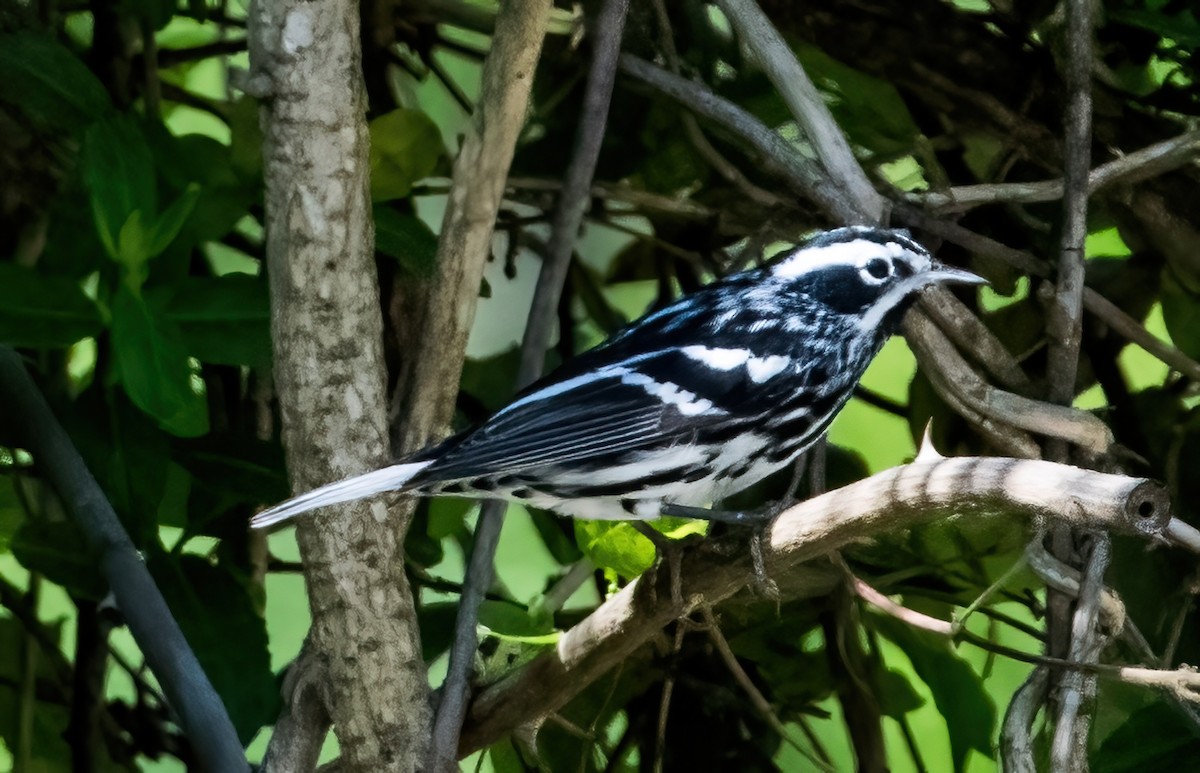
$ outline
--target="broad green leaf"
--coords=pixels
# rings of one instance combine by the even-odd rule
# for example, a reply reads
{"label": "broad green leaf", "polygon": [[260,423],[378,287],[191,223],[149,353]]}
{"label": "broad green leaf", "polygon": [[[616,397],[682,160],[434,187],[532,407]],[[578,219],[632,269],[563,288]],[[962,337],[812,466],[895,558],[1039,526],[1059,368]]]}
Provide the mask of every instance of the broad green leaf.
{"label": "broad green leaf", "polygon": [[867,148],[877,154],[890,156],[909,152],[919,131],[902,97],[891,83],[866,74],[832,58],[814,46],[800,44],[797,48],[797,57],[818,88],[826,95],[826,100],[834,117],[853,143]]}
{"label": "broad green leaf", "polygon": [[118,289],[113,305],[112,346],[122,385],[132,401],[143,411],[157,420],[164,429],[178,436],[191,437],[205,434],[208,430],[207,405],[204,396],[193,382],[193,374],[187,359],[187,351],[176,324],[156,313],[144,300],[123,285]]}
{"label": "broad green leaf", "polygon": [[163,501],[170,451],[167,435],[161,431],[154,420],[141,411],[119,390],[89,389],[74,400],[58,402],[54,407],[57,415],[136,546],[140,549],[156,541],[158,536],[158,513]]}
{"label": "broad green leaf", "polygon": [[118,247],[119,237],[135,212],[143,223],[157,212],[156,182],[152,155],[141,128],[132,116],[122,115],[97,121],[86,133],[83,145],[83,176],[88,189],[97,231],[109,256],[120,263],[123,259]]}
{"label": "broad green leaf", "polygon": [[23,347],[46,348],[66,347],[85,337],[97,335],[103,328],[101,315],[94,301],[86,296],[77,282],[63,277],[45,276],[26,268],[9,263],[0,263],[0,343]]}
{"label": "broad green leaf", "polygon": [[216,364],[262,366],[270,363],[271,353],[269,296],[266,283],[262,278],[241,274],[230,274],[217,278],[187,278],[167,286],[156,288],[147,292],[147,301],[179,330],[186,353],[202,361]]}
{"label": "broad green leaf", "polygon": [[444,150],[440,133],[436,125],[422,111],[400,108],[376,118],[370,124],[371,146],[370,150],[371,192],[372,201],[380,202],[407,196],[416,182],[432,174]]}
{"label": "broad green leaf", "polygon": [[[576,519],[575,524],[576,541],[585,556],[598,566],[613,571],[625,578],[636,577],[652,565],[656,557],[654,545],[628,523],[617,521],[595,521]],[[704,522],[678,518],[662,518],[649,522],[652,527],[673,539],[681,539],[692,534],[704,534],[708,527]]]}
{"label": "broad green leaf", "polygon": [[79,527],[72,521],[48,521],[44,519],[25,519],[13,537],[10,546],[12,553],[26,569],[42,574],[48,580],[62,586],[74,596],[99,601],[107,592],[107,585]]}
{"label": "broad green leaf", "polygon": [[466,528],[466,518],[476,503],[468,499],[449,497],[438,497],[431,500],[428,505],[428,523],[425,531],[429,537],[436,540],[441,540],[464,532]]}
{"label": "broad green leaf", "polygon": [[947,639],[925,631],[918,630],[893,618],[873,613],[868,616],[868,623],[902,649],[918,675],[930,689],[939,712],[945,720],[951,746],[954,770],[963,771],[969,750],[974,749],[989,757],[993,755],[992,733],[996,720],[996,709],[979,676],[953,649]]}
{"label": "broad green leaf", "polygon": [[1182,351],[1192,358],[1200,358],[1200,296],[1190,291],[1179,281],[1174,272],[1169,269],[1163,269],[1162,276],[1161,298],[1163,318],[1172,340]]}
{"label": "broad green leaf", "polygon": [[556,640],[558,635],[549,621],[535,618],[524,608],[513,603],[490,600],[486,600],[481,603],[478,615],[479,625],[487,629],[489,633],[516,640],[525,640],[532,639],[541,642],[544,637],[551,636]]}
{"label": "broad green leaf", "polygon": [[77,133],[84,129],[89,123],[111,109],[107,92],[81,59],[47,34],[27,31],[0,35],[0,81],[5,85],[0,91],[0,101],[16,106],[42,126]]}
{"label": "broad green leaf", "polygon": [[381,204],[374,207],[376,250],[395,259],[406,272],[423,278],[431,277],[434,272],[437,244],[437,237],[429,227],[414,214],[398,212],[391,206]]}
{"label": "broad green leaf", "polygon": [[222,699],[242,742],[246,744],[263,725],[275,722],[279,709],[279,691],[270,667],[266,626],[261,616],[257,613],[248,587],[228,569],[195,555],[167,555],[156,551],[147,562],[150,571],[206,674]]}
{"label": "broad green leaf", "polygon": [[878,674],[879,693],[878,698],[882,715],[898,720],[902,718],[904,714],[917,709],[924,705],[924,700],[916,691],[909,682],[907,673],[894,669],[886,669]]}

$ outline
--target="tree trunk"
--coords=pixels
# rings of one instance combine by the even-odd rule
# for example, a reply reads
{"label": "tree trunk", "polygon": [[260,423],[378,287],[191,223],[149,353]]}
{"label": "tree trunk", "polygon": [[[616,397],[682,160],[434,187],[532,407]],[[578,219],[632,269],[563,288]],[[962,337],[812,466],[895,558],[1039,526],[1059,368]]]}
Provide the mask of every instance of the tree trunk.
{"label": "tree trunk", "polygon": [[[368,183],[368,145],[357,4],[346,0],[256,2],[250,18],[252,69],[246,89],[263,99],[264,167],[276,382],[282,417],[282,431],[293,487],[298,491],[384,465],[389,458],[381,320]],[[314,620],[302,668],[316,673],[297,682],[309,688],[285,697],[323,695],[340,743],[344,771],[415,770],[423,761],[430,732],[429,691],[420,649],[412,594],[404,572],[401,550],[408,514],[393,518],[379,500],[343,506],[300,521],[297,532]],[[318,746],[326,728],[300,724],[272,743],[271,755],[284,767],[284,744]]]}

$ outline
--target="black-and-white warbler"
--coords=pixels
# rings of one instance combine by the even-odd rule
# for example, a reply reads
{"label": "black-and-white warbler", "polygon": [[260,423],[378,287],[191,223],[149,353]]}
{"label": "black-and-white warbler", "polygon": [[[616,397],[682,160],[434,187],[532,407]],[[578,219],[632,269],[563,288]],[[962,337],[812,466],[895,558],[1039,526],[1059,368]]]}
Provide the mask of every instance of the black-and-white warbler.
{"label": "black-and-white warbler", "polygon": [[729,276],[631,324],[603,344],[571,360],[529,388],[483,424],[385,468],[316,489],[261,512],[252,519],[253,527],[269,527],[311,509],[390,491],[426,496],[445,495],[504,499],[578,517],[596,519],[654,519],[666,511],[694,511],[737,492],[792,463],[827,428],[921,289],[935,283],[982,283],[977,275],[941,264],[903,231],[853,226],[822,233],[760,267]]}

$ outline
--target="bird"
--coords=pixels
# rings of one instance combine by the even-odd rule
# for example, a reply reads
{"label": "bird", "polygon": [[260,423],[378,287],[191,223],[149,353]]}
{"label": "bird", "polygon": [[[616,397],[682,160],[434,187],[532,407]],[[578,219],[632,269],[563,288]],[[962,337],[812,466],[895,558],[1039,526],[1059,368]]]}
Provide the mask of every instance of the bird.
{"label": "bird", "polygon": [[987,283],[976,274],[941,263],[905,230],[853,225],[820,232],[751,269],[723,277],[630,324],[603,343],[571,359],[523,391],[483,423],[385,467],[314,489],[260,512],[251,519],[253,529],[269,528],[317,508],[389,492],[505,500],[577,518],[646,521],[668,514],[740,523],[744,513],[729,513],[711,506],[790,465],[822,435],[850,397],[868,366],[922,291],[931,285]]}

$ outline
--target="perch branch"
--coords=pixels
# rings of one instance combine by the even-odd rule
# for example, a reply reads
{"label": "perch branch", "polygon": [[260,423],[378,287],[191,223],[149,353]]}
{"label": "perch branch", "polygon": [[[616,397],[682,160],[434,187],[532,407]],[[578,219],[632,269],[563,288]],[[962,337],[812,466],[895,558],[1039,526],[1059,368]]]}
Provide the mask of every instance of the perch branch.
{"label": "perch branch", "polygon": [[[1162,487],[1147,480],[1107,474],[1041,461],[997,458],[954,458],[919,462],[887,471],[787,509],[774,523],[763,549],[767,569],[787,594],[796,597],[827,592],[831,586],[830,574],[800,564],[874,534],[946,517],[976,518],[1016,512],[1075,525],[1159,538],[1165,534],[1170,516],[1167,494]],[[746,587],[751,575],[750,556],[732,558],[704,549],[685,555],[681,569],[682,603],[673,602],[665,572],[652,593],[635,581],[600,606],[593,614],[562,636],[557,645],[508,678],[478,695],[470,708],[459,751],[461,756],[491,743],[519,725],[557,710],[577,693],[661,631],[663,627],[701,603],[718,603]]]}

